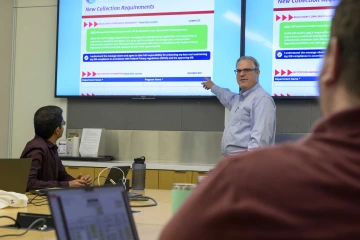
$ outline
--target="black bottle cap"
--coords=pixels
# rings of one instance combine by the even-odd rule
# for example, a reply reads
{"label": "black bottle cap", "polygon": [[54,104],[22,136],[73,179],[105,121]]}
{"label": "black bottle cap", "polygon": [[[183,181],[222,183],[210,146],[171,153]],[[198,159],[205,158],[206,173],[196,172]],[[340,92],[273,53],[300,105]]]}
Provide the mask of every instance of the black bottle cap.
{"label": "black bottle cap", "polygon": [[138,158],[135,158],[134,161],[135,163],[144,164],[145,160],[145,158],[146,157],[142,156]]}

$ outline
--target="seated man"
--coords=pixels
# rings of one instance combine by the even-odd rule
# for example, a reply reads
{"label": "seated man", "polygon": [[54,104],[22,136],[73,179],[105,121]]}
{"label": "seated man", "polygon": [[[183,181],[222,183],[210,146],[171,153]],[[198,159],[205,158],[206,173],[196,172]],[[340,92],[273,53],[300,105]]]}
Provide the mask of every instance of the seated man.
{"label": "seated man", "polygon": [[62,116],[62,109],[56,106],[46,106],[37,110],[34,116],[35,137],[30,141],[27,144],[21,155],[21,158],[32,158],[32,163],[27,185],[27,191],[38,189],[57,187],[80,187],[91,184],[92,180],[89,176],[82,177],[80,173],[76,180],[67,173],[58,155],[56,142],[63,134],[65,122]]}

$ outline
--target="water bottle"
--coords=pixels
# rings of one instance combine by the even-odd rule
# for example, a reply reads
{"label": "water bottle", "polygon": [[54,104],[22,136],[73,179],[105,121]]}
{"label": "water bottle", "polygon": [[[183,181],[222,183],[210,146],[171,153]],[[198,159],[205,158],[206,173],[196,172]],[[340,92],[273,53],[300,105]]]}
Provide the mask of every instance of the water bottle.
{"label": "water bottle", "polygon": [[143,155],[142,157],[134,159],[134,163],[132,164],[132,168],[133,172],[132,173],[132,189],[135,190],[144,190],[145,188],[146,169],[145,158]]}

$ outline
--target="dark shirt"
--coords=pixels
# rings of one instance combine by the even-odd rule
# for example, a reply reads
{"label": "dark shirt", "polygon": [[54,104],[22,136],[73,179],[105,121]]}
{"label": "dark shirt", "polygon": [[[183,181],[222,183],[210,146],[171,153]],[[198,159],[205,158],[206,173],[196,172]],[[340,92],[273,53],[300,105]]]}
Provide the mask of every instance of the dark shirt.
{"label": "dark shirt", "polygon": [[326,239],[360,239],[360,107],[333,115],[323,120],[315,127],[310,135],[300,141],[231,156],[220,161],[219,165],[198,186],[164,229],[161,235],[160,240],[197,239]]}
{"label": "dark shirt", "polygon": [[64,166],[59,158],[57,150],[58,148],[55,144],[36,135],[32,140],[28,142],[23,151],[20,158],[32,158],[32,162],[27,185],[27,191],[37,189],[57,187],[69,187],[69,181],[74,180],[74,178],[67,173]]}

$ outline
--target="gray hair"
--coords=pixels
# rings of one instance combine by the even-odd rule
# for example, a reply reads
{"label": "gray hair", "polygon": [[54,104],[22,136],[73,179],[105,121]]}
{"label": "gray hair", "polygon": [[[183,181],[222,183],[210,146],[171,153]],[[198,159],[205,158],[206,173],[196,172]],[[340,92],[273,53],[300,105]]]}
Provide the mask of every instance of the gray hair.
{"label": "gray hair", "polygon": [[237,64],[242,60],[249,60],[253,62],[255,68],[258,70],[260,69],[260,67],[259,63],[254,57],[250,56],[244,56],[240,57],[236,62],[236,66],[234,67],[237,67]]}

